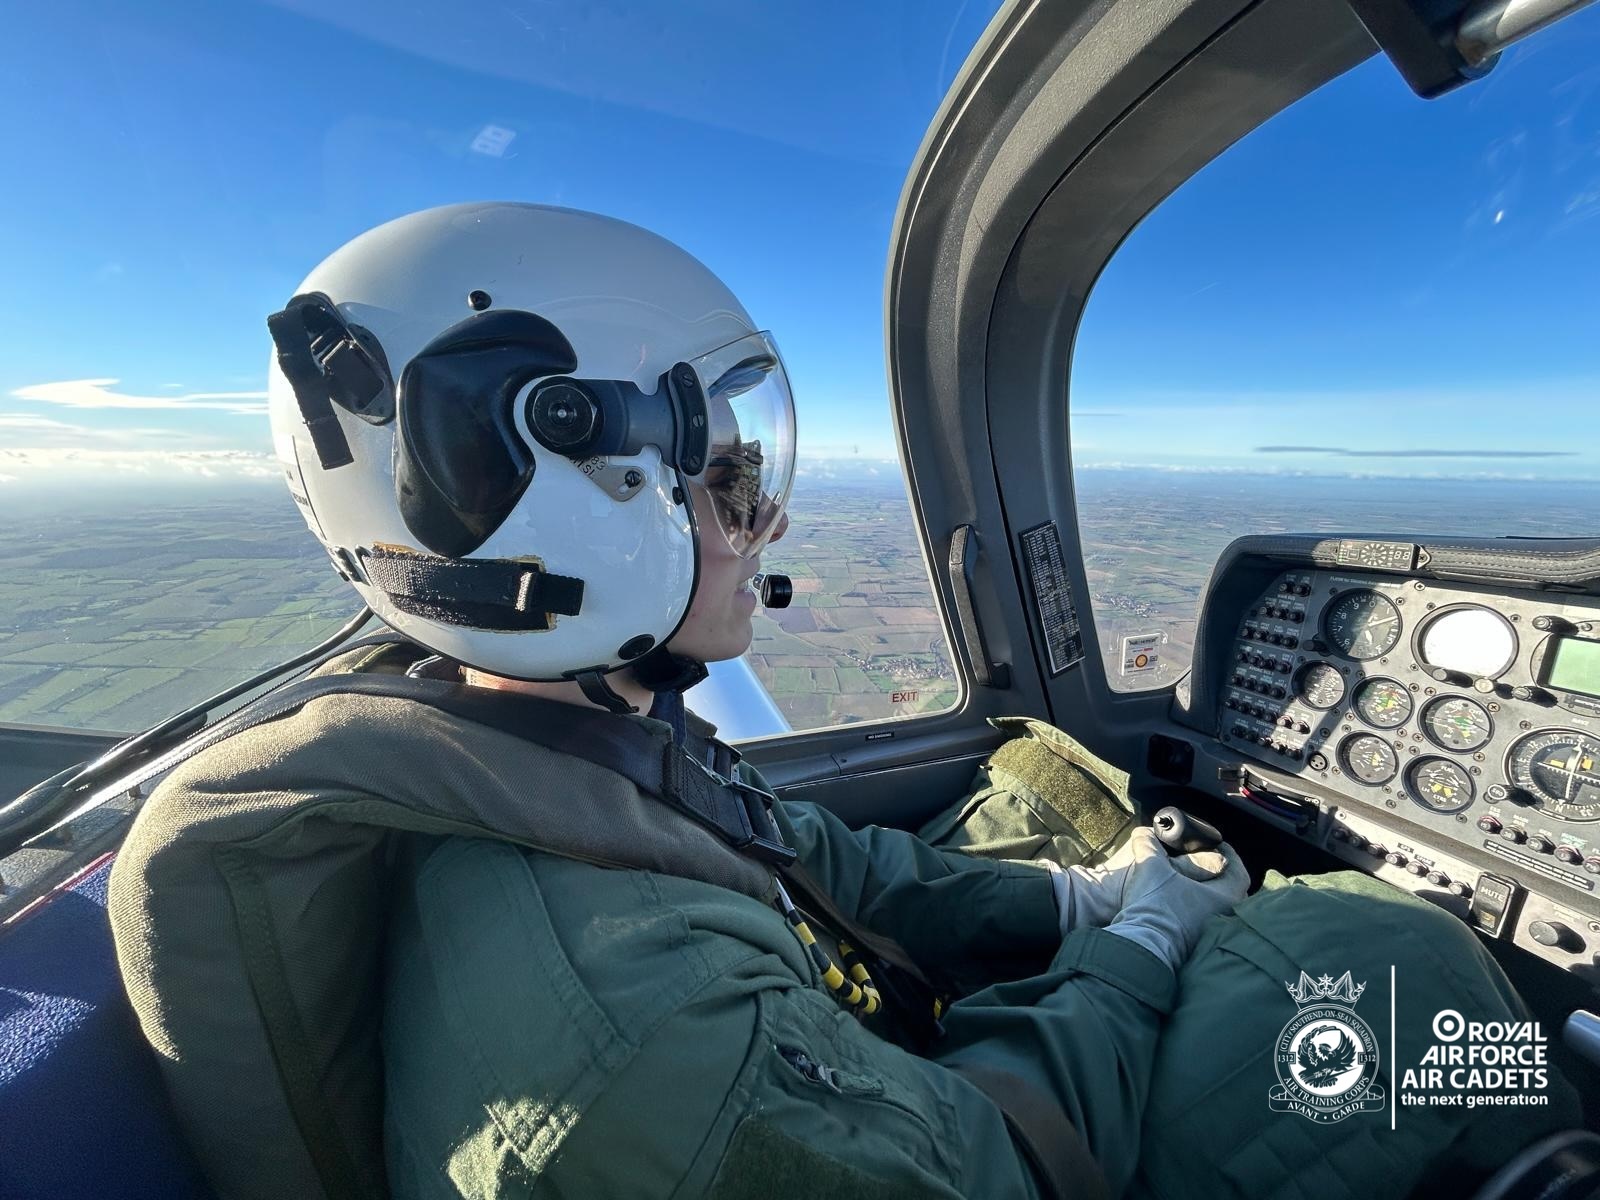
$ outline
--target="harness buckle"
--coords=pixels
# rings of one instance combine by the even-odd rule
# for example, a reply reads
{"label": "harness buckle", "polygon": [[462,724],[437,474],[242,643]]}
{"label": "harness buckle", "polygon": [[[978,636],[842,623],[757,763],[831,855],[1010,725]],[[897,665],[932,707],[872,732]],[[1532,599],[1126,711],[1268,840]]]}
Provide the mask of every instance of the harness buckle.
{"label": "harness buckle", "polygon": [[738,809],[742,817],[742,838],[733,845],[754,858],[774,866],[788,866],[797,859],[797,851],[785,843],[781,832],[770,811],[777,798],[766,791],[737,779],[730,779],[725,782],[739,800]]}

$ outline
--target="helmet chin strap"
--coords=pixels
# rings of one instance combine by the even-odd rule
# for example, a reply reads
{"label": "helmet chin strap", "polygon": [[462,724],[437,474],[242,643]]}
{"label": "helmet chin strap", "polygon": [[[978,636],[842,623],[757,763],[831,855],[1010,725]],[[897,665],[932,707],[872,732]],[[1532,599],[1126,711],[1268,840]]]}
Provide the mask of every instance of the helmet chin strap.
{"label": "helmet chin strap", "polygon": [[[629,667],[638,683],[656,695],[648,716],[668,723],[673,727],[675,740],[680,743],[686,738],[683,693],[708,676],[708,669],[704,663],[692,658],[673,654],[664,647],[657,647],[637,660]],[[587,699],[611,712],[628,714],[638,710],[613,689],[605,676],[597,670],[578,673],[575,678]]]}
{"label": "helmet chin strap", "polygon": [[686,740],[687,732],[683,693],[707,677],[708,669],[704,663],[692,658],[671,653],[664,646],[648,652],[633,667],[634,679],[656,694],[648,716],[671,724],[675,743],[681,744]]}
{"label": "helmet chin strap", "polygon": [[[671,723],[677,743],[686,739],[683,693],[705,679],[710,674],[706,664],[691,657],[674,654],[663,645],[654,648],[630,664],[629,669],[638,683],[655,695],[648,716]],[[626,714],[636,713],[637,709],[613,689],[598,668],[573,674],[586,697],[593,703],[612,712]],[[787,608],[793,593],[792,584],[788,576],[769,573],[755,576],[763,605],[770,608]]]}

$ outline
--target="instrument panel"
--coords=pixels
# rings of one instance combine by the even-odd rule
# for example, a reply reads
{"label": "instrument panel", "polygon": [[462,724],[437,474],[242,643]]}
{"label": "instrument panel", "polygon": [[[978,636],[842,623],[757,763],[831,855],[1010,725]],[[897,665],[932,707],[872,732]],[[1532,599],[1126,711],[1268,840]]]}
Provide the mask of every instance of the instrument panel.
{"label": "instrument panel", "polygon": [[[1225,746],[1281,775],[1315,786],[1316,791],[1409,826],[1410,843],[1503,865],[1581,903],[1600,892],[1600,598],[1350,570],[1302,569],[1280,572],[1237,620],[1220,672],[1216,714],[1218,735]],[[1413,857],[1425,877],[1431,860],[1421,851],[1388,864],[1405,867]]]}

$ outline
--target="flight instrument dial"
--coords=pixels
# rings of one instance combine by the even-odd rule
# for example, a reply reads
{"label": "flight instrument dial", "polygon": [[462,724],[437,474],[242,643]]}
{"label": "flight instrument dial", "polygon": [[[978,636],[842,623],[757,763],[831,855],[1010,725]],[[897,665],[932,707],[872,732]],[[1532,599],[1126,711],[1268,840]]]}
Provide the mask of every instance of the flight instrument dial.
{"label": "flight instrument dial", "polygon": [[1413,708],[1413,701],[1406,687],[1394,680],[1379,677],[1367,680],[1357,690],[1355,696],[1356,711],[1363,721],[1378,728],[1391,729],[1401,726],[1410,718]]}
{"label": "flight instrument dial", "polygon": [[1339,703],[1344,696],[1345,688],[1344,679],[1338,669],[1326,663],[1312,663],[1303,668],[1297,680],[1296,688],[1299,696],[1312,706],[1321,709],[1331,708]]}
{"label": "flight instrument dial", "polygon": [[1513,785],[1532,795],[1537,809],[1555,816],[1576,821],[1600,820],[1600,738],[1571,730],[1553,730],[1525,737],[1514,745],[1508,757],[1507,773]]}
{"label": "flight instrument dial", "polygon": [[1390,599],[1371,589],[1356,589],[1344,593],[1333,600],[1324,613],[1323,625],[1326,636],[1340,654],[1358,661],[1372,660],[1390,652],[1400,640],[1402,623],[1398,609]]}
{"label": "flight instrument dial", "polygon": [[1485,708],[1475,701],[1461,697],[1443,697],[1429,703],[1424,709],[1422,723],[1429,738],[1442,748],[1460,752],[1474,751],[1487,744],[1493,735],[1493,722]]}
{"label": "flight instrument dial", "polygon": [[1356,734],[1341,745],[1340,756],[1347,774],[1360,782],[1374,786],[1383,784],[1394,778],[1398,770],[1398,756],[1388,742],[1373,734]]}
{"label": "flight instrument dial", "polygon": [[1458,764],[1442,758],[1431,757],[1419,759],[1409,768],[1406,778],[1409,793],[1413,799],[1424,807],[1439,813],[1455,813],[1469,806],[1474,798],[1474,786],[1468,773]]}

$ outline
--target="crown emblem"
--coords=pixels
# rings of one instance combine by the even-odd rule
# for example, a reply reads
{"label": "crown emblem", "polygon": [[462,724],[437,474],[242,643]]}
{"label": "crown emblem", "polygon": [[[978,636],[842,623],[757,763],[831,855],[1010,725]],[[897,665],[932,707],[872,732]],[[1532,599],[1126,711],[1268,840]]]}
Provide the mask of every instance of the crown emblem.
{"label": "crown emblem", "polygon": [[1314,981],[1303,969],[1296,984],[1286,984],[1286,988],[1299,1007],[1304,1007],[1310,1003],[1318,1001],[1330,1001],[1349,1007],[1354,1005],[1365,989],[1365,983],[1353,984],[1349,970],[1336,981],[1326,973]]}

